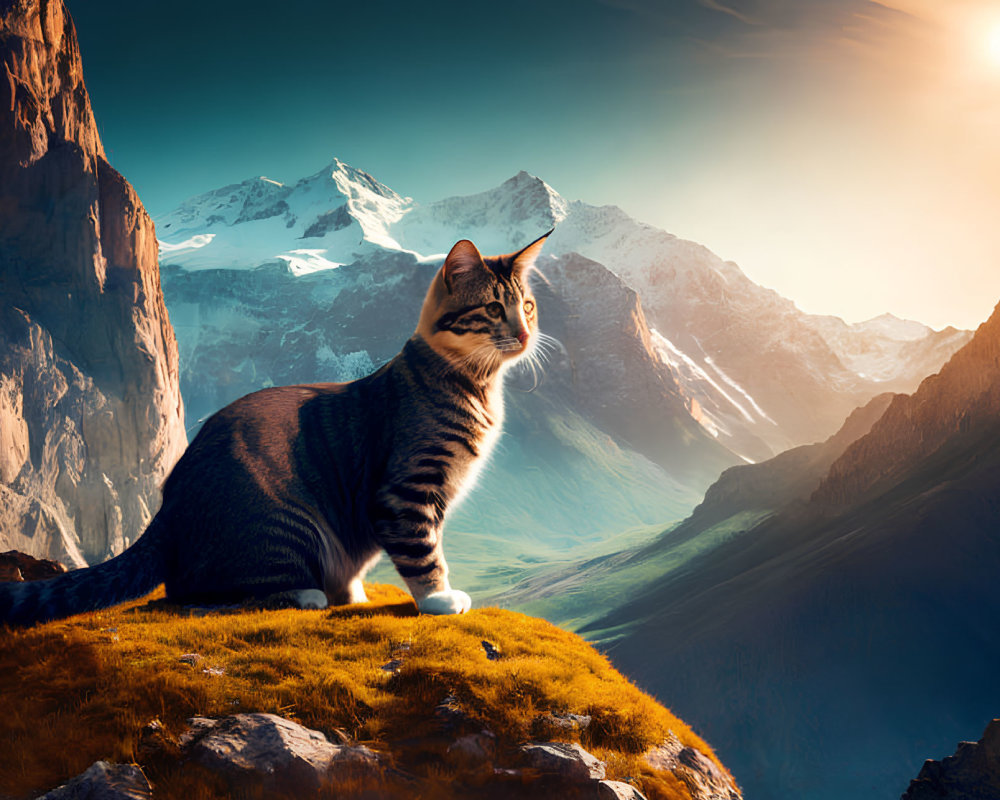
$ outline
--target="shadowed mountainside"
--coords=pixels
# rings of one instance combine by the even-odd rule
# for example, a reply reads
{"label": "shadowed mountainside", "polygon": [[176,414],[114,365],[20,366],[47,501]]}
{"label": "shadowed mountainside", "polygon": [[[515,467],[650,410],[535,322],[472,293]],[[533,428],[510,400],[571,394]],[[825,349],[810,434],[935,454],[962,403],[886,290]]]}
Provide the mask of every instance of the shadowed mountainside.
{"label": "shadowed mountainside", "polygon": [[615,662],[650,691],[679,697],[678,710],[701,724],[752,796],[897,797],[928,752],[942,752],[967,729],[980,727],[1000,704],[1000,690],[995,679],[1000,647],[994,629],[1000,606],[994,578],[1000,568],[1000,307],[938,374],[924,381],[912,396],[896,396],[883,416],[834,463],[810,502],[805,496],[679,572],[666,577],[582,632],[601,633]]}
{"label": "shadowed mountainside", "polygon": [[[697,559],[753,528],[757,523],[792,503],[804,503],[832,465],[854,441],[866,434],[887,408],[893,395],[885,394],[852,413],[840,430],[825,442],[797,447],[760,464],[735,466],[724,471],[689,518],[658,536],[651,542],[587,560],[544,566],[509,590],[488,598],[489,602],[535,614],[575,629],[597,620],[621,603],[620,598],[647,591],[667,575],[696,568]],[[659,607],[650,605],[643,616],[634,618],[629,624],[660,617]],[[600,638],[602,634],[591,629],[590,635]]]}

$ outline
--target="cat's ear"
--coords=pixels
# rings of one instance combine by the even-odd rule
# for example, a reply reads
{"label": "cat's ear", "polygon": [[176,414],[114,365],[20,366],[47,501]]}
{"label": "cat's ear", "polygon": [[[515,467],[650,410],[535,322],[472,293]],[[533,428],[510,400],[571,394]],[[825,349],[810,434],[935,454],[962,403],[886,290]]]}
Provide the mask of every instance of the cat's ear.
{"label": "cat's ear", "polygon": [[474,244],[468,240],[461,240],[454,245],[445,260],[443,268],[443,275],[446,286],[449,292],[453,291],[454,281],[457,277],[485,269],[485,265],[481,254]]}
{"label": "cat's ear", "polygon": [[531,243],[521,250],[509,256],[512,274],[516,276],[522,275],[527,271],[533,268],[536,260],[539,255],[546,240],[553,232],[554,228]]}

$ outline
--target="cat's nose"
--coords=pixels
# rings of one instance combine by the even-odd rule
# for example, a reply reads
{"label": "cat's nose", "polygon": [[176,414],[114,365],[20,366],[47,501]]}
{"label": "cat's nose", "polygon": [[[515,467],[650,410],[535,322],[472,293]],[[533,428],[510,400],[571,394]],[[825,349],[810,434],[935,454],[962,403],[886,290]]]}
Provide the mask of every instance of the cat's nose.
{"label": "cat's nose", "polygon": [[522,331],[517,335],[518,340],[522,346],[523,349],[529,337],[529,333],[526,331]]}

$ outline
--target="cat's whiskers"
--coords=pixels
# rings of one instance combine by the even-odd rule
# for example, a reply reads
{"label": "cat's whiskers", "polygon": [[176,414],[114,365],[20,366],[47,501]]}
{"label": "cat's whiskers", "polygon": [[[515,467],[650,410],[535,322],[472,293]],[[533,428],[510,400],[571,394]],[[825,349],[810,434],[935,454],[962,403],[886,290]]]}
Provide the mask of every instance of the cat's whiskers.
{"label": "cat's whiskers", "polygon": [[502,357],[491,341],[490,343],[480,343],[454,363],[457,368],[468,370],[480,376],[492,375],[502,366]]}

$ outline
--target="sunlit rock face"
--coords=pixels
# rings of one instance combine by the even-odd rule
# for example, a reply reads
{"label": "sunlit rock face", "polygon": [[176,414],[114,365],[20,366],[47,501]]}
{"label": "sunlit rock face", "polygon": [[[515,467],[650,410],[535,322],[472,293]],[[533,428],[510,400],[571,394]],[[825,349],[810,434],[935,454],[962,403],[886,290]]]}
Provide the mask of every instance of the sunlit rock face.
{"label": "sunlit rock face", "polygon": [[854,502],[865,494],[896,483],[914,466],[948,445],[961,440],[976,441],[994,435],[1000,413],[1000,305],[990,318],[979,327],[971,341],[958,351],[938,373],[927,378],[913,395],[897,397],[868,436],[855,443],[833,466],[813,498],[814,504],[833,508],[845,502]]}
{"label": "sunlit rock face", "polygon": [[0,352],[0,544],[78,564],[116,554],[139,535],[159,502],[159,484],[186,444],[178,377],[177,346],[161,295],[155,230],[132,186],[107,163],[84,83],[75,29],[61,1],[0,4],[0,53],[6,76],[0,83]]}

